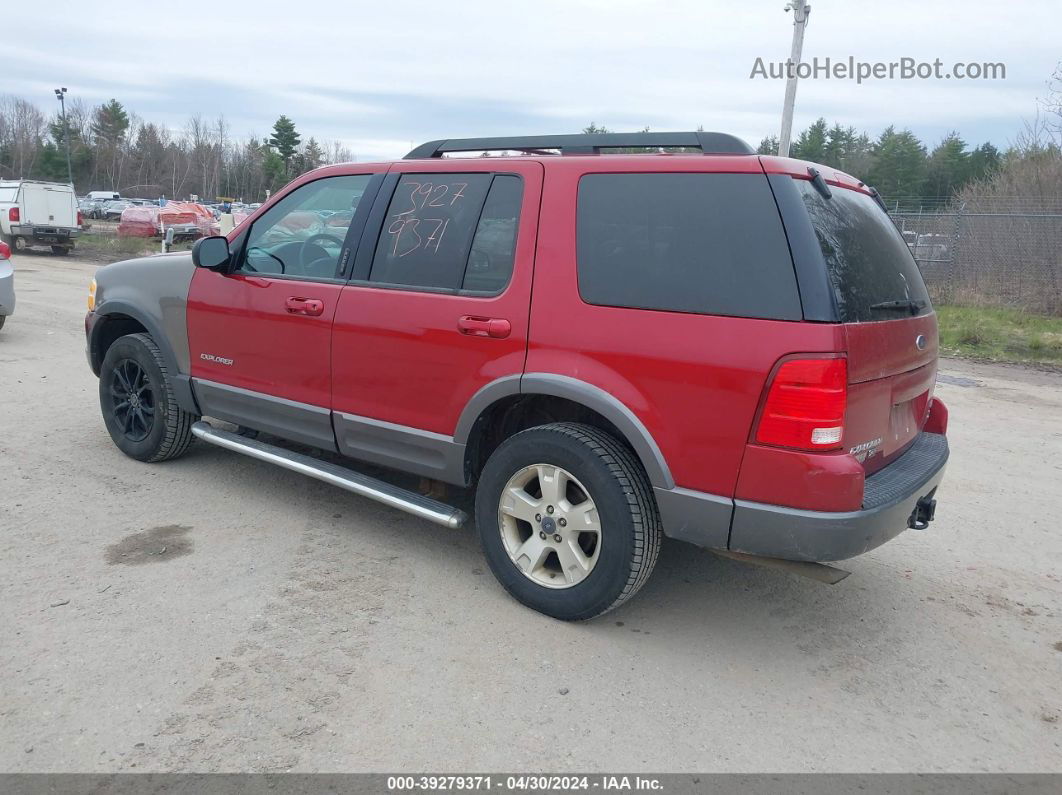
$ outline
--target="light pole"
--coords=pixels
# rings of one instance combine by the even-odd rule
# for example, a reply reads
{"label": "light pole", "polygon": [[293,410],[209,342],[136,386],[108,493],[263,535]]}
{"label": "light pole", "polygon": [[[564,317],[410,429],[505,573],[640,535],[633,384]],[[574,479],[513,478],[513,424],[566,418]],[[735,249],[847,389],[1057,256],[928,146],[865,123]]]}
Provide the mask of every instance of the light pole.
{"label": "light pole", "polygon": [[73,186],[69,133],[65,111],[65,95],[67,92],[67,87],[61,87],[54,90],[61,107],[61,115],[63,127],[63,131],[66,153],[66,159],[68,170],[68,179],[72,187]]}
{"label": "light pole", "polygon": [[790,0],[785,7],[786,12],[792,10],[794,15],[794,26],[792,46],[789,67],[791,71],[788,76],[786,87],[778,152],[779,156],[788,157],[789,153],[797,82],[796,67],[800,63],[804,33],[811,7],[802,0]]}

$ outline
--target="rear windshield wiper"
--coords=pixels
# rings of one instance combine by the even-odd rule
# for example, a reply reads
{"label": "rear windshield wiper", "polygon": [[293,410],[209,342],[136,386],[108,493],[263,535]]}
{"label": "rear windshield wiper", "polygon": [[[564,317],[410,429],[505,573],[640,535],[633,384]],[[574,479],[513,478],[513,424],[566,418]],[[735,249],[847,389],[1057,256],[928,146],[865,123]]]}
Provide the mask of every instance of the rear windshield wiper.
{"label": "rear windshield wiper", "polygon": [[915,315],[926,306],[926,302],[909,299],[904,299],[900,300],[892,300],[875,303],[870,306],[870,310],[895,311],[908,311],[910,314]]}

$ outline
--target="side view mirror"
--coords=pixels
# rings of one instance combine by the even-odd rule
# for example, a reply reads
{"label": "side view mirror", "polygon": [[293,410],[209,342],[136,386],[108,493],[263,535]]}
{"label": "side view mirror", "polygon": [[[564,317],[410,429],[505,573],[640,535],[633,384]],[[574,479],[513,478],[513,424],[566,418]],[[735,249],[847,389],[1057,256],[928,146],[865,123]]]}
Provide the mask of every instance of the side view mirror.
{"label": "side view mirror", "polygon": [[229,265],[231,257],[228,240],[222,236],[209,236],[201,238],[194,243],[192,250],[192,259],[195,266],[211,269],[222,270]]}

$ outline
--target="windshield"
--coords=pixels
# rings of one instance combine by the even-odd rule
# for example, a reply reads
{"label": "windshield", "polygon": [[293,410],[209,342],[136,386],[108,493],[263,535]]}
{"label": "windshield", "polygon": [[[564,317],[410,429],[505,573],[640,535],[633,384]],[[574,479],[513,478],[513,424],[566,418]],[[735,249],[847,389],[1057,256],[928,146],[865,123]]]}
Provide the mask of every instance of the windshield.
{"label": "windshield", "polygon": [[920,273],[907,245],[887,214],[871,196],[857,191],[835,187],[827,199],[808,180],[796,179],[796,183],[811,218],[830,277],[842,322],[871,322],[929,313],[931,309],[928,293]]}

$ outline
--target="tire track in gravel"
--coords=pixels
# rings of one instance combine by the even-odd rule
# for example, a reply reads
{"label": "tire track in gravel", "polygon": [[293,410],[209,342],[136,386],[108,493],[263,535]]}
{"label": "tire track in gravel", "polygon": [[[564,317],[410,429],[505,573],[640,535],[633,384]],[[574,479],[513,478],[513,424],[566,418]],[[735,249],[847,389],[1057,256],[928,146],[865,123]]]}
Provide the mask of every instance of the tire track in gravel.
{"label": "tire track in gravel", "polygon": [[285,771],[299,764],[302,751],[349,754],[352,737],[340,737],[332,727],[333,717],[341,713],[348,725],[352,713],[365,715],[365,732],[372,731],[372,702],[357,684],[377,617],[400,608],[407,597],[407,569],[396,555],[379,552],[339,524],[309,520],[288,577],[224,659],[218,660],[208,680],[186,697],[183,708],[166,717],[151,740],[126,755],[125,769],[210,772],[239,770],[261,772]]}

